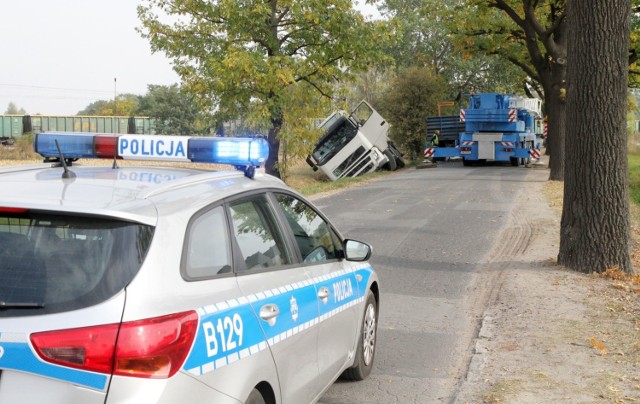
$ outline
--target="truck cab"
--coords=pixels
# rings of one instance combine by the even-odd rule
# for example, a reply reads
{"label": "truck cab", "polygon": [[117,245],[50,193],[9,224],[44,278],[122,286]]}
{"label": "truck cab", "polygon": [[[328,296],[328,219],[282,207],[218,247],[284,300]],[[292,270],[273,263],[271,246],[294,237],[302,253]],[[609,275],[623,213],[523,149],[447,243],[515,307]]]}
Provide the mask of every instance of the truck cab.
{"label": "truck cab", "polygon": [[363,100],[358,105],[350,114],[345,111],[337,111],[328,116],[320,125],[324,133],[306,160],[309,165],[315,170],[319,169],[329,178],[333,181],[344,177],[353,177],[365,174],[384,167],[394,170],[405,165],[400,153],[388,136],[389,124],[370,104]]}

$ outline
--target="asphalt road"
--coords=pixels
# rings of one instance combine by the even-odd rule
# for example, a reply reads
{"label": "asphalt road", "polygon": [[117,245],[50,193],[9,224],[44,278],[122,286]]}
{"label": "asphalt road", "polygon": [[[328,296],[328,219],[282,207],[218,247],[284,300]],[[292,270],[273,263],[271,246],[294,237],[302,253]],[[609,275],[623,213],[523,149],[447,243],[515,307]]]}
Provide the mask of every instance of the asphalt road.
{"label": "asphalt road", "polygon": [[500,242],[513,243],[511,239],[497,240],[518,202],[517,196],[532,181],[546,181],[546,171],[508,165],[465,167],[459,162],[447,162],[430,169],[407,169],[345,191],[314,201],[340,229],[344,236],[368,242],[373,246],[372,264],[379,274],[381,290],[381,302],[375,367],[368,379],[361,382],[337,381],[321,399],[321,403],[407,403],[456,402],[456,393],[466,374],[476,335],[491,287],[491,256],[494,245]]}

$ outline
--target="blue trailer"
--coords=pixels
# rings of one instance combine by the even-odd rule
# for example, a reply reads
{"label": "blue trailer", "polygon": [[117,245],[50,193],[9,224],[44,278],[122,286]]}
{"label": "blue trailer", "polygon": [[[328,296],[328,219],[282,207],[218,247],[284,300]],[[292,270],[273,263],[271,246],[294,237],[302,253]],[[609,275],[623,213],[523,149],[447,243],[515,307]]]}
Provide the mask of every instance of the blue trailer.
{"label": "blue trailer", "polygon": [[461,109],[459,120],[465,124],[465,130],[460,133],[456,143],[447,147],[431,147],[428,140],[424,154],[425,158],[462,157],[464,165],[470,165],[475,162],[498,161],[510,161],[512,165],[528,164],[531,158],[539,158],[539,151],[536,147],[536,121],[540,119],[541,113],[541,102],[537,99],[518,97],[513,95],[493,93],[482,93],[480,94],[469,94],[469,105],[467,109]]}

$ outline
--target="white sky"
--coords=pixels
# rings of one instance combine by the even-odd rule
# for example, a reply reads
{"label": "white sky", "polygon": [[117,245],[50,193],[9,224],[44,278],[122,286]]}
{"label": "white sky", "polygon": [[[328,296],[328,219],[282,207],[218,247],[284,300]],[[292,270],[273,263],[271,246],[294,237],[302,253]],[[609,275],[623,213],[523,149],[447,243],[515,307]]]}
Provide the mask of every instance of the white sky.
{"label": "white sky", "polygon": [[[137,0],[15,0],[2,2],[0,17],[0,114],[5,112],[10,101],[30,114],[61,115],[74,115],[92,102],[99,100],[113,99],[115,90],[119,93],[145,94],[148,84],[168,85],[180,82],[169,61],[162,53],[152,54],[147,40],[142,38],[134,29],[140,25],[136,12]],[[357,0],[353,3],[367,15],[377,15],[375,7],[364,5],[364,0]]]}

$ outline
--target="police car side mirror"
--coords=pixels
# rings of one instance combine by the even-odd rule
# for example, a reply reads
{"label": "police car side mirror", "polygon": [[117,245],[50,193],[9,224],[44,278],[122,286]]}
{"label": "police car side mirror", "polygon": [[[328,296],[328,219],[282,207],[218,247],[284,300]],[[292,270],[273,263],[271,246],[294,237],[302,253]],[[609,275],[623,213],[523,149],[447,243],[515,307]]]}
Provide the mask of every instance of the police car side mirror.
{"label": "police car side mirror", "polygon": [[343,242],[345,254],[345,258],[350,261],[366,261],[370,258],[372,251],[372,247],[365,243],[356,240],[347,239]]}

